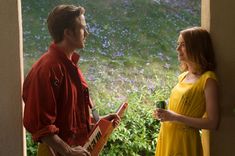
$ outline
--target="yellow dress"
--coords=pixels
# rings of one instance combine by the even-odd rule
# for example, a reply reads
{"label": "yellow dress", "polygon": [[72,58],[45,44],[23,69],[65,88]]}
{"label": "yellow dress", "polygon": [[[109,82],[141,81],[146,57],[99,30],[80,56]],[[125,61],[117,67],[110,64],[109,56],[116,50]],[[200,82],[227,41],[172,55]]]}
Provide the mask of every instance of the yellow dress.
{"label": "yellow dress", "polygon": [[[193,128],[182,123],[176,122],[162,122],[158,138],[155,156],[202,156],[203,154],[201,139],[199,129]],[[210,78],[217,80],[214,72],[210,71],[206,71],[208,72],[203,73],[197,81],[193,83],[187,83],[183,82],[187,72],[182,73],[179,77],[179,81],[177,85],[172,89],[169,102],[168,109],[180,114],[187,116],[198,118],[202,118],[205,113],[206,108],[204,92],[204,89],[207,79]]]}

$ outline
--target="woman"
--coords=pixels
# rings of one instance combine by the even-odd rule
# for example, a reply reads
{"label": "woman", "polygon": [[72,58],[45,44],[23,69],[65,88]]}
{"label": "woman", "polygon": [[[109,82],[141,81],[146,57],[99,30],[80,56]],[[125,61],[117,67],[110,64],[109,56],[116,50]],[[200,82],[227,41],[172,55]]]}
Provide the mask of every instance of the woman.
{"label": "woman", "polygon": [[178,57],[183,73],[178,78],[178,83],[172,90],[168,106],[168,110],[158,109],[154,112],[154,116],[162,122],[158,139],[155,156],[201,156],[203,155],[201,139],[199,131],[201,129],[216,129],[218,124],[219,117],[218,112],[218,89],[216,76],[214,72],[215,68],[214,53],[210,36],[206,30],[200,27],[194,27],[181,31],[178,40],[177,53],[178,51]]}

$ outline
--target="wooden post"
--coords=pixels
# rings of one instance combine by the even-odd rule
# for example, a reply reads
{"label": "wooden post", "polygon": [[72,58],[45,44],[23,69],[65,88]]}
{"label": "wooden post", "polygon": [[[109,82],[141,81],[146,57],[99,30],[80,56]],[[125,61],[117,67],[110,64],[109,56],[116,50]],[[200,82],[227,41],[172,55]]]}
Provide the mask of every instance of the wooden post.
{"label": "wooden post", "polygon": [[21,5],[21,0],[1,0],[0,7],[0,57],[0,156],[26,156],[25,140],[25,136],[24,131],[22,124],[22,111],[23,106],[21,98],[22,83],[23,77],[23,65],[22,34],[22,28]]}
{"label": "wooden post", "polygon": [[210,154],[212,156],[218,156],[225,155],[223,156],[231,155],[235,154],[234,150],[235,140],[235,102],[235,74],[234,70],[235,66],[235,20],[234,21],[235,13],[235,1],[231,0],[202,0],[202,26],[209,30],[211,34],[216,56],[217,66],[218,64],[217,72],[219,80],[220,88],[220,111],[221,121],[218,130],[210,132],[209,142]]}

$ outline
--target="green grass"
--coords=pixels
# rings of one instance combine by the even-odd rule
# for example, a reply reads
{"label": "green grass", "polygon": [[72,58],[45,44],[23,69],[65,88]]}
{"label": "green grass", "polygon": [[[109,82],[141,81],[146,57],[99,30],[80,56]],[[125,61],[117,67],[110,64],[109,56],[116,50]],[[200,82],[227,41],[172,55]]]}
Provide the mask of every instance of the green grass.
{"label": "green grass", "polygon": [[[187,27],[200,25],[200,2],[196,0],[192,1],[180,1],[176,4],[165,3],[159,0],[91,0],[59,0],[55,1],[49,0],[38,1],[26,0],[22,0],[23,27],[24,41],[24,70],[26,75],[33,64],[47,48],[51,41],[47,31],[46,20],[49,11],[55,6],[62,3],[71,4],[79,4],[85,7],[86,11],[86,19],[90,33],[85,48],[79,52],[82,56],[79,65],[85,76],[90,87],[91,96],[98,108],[100,114],[106,114],[115,110],[119,104],[125,101],[129,103],[129,108],[120,126],[111,137],[104,150],[101,155],[153,155],[155,148],[159,125],[151,116],[155,101],[168,98],[171,89],[177,81],[176,77],[179,73],[177,59],[177,54],[175,49],[179,31]],[[28,155],[35,155],[35,147],[28,140]]]}

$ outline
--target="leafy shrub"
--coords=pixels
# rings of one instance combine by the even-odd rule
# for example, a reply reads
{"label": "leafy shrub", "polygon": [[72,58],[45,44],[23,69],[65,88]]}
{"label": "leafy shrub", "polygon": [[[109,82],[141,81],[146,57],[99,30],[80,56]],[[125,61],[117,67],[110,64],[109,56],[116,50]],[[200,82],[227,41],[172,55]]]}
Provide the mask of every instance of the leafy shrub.
{"label": "leafy shrub", "polygon": [[34,142],[31,137],[30,133],[26,132],[26,137],[27,151],[27,156],[36,156],[37,152],[37,143]]}
{"label": "leafy shrub", "polygon": [[112,134],[103,151],[101,155],[118,156],[133,156],[138,155],[145,156],[154,155],[155,148],[156,144],[156,140],[159,129],[159,124],[157,120],[153,119],[152,114],[153,110],[146,107],[145,105],[136,103],[131,103],[133,104],[129,104],[129,107],[121,123],[114,133]]}

